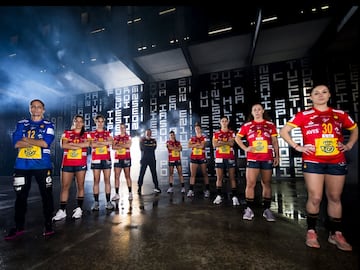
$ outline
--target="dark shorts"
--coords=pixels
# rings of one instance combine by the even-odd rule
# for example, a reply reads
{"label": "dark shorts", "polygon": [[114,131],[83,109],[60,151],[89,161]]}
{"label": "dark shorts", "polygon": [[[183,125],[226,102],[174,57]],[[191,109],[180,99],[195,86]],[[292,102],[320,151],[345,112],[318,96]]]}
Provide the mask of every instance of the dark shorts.
{"label": "dark shorts", "polygon": [[207,163],[207,160],[205,159],[192,159],[191,158],[190,163],[199,164],[203,164]]}
{"label": "dark shorts", "polygon": [[271,161],[247,161],[247,168],[251,168],[265,170],[272,170],[273,168],[273,162]]}
{"label": "dark shorts", "polygon": [[183,164],[181,164],[181,160],[176,160],[178,161],[174,161],[170,162],[169,160],[168,165],[169,166],[177,166],[175,167],[180,166]]}
{"label": "dark shorts", "polygon": [[63,166],[61,170],[64,172],[74,173],[80,171],[85,171],[87,170],[87,166],[86,165],[84,166]]}
{"label": "dark shorts", "polygon": [[112,167],[112,165],[111,160],[93,160],[91,163],[91,169],[111,169]]}
{"label": "dark shorts", "polygon": [[127,159],[123,160],[118,160],[114,162],[114,167],[119,168],[124,168],[131,167],[131,159]]}
{"label": "dark shorts", "polygon": [[306,173],[324,174],[335,175],[346,175],[347,173],[347,164],[345,163],[332,164],[326,163],[321,163],[303,162],[303,172]]}
{"label": "dark shorts", "polygon": [[215,168],[226,169],[231,168],[235,168],[236,166],[236,164],[235,159],[227,159],[219,158],[215,158]]}

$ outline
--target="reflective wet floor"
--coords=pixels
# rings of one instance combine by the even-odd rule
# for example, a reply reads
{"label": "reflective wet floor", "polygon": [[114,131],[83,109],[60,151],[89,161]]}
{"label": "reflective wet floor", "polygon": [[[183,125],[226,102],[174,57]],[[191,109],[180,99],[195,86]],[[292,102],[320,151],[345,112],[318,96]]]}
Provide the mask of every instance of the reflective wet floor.
{"label": "reflective wet floor", "polygon": [[[76,220],[71,219],[72,211],[75,207],[75,185],[72,186],[67,211],[67,219],[54,224],[55,234],[47,239],[42,236],[43,222],[41,202],[36,183],[34,180],[29,200],[25,234],[12,241],[0,240],[0,269],[172,269],[297,269],[358,269],[359,249],[358,192],[357,186],[345,185],[343,200],[345,229],[343,234],[353,246],[353,252],[341,251],[327,241],[327,232],[323,224],[324,214],[319,218],[319,233],[320,249],[310,249],[305,244],[305,235],[306,231],[305,212],[306,193],[303,180],[274,180],[272,185],[273,191],[272,209],[276,218],[276,222],[267,222],[262,216],[260,200],[252,221],[242,220],[243,206],[234,207],[225,194],[222,205],[214,205],[215,191],[215,179],[211,179],[211,196],[208,200],[203,197],[201,178],[195,187],[195,197],[190,199],[180,193],[181,188],[176,179],[173,196],[166,193],[167,187],[166,180],[161,181],[162,193],[156,196],[153,192],[153,185],[150,178],[146,178],[141,197],[137,193],[137,183],[133,181],[134,197],[132,201],[128,201],[125,180],[121,180],[121,197],[117,204],[117,210],[108,212],[105,208],[105,196],[103,192],[103,184],[101,180],[100,211],[93,213],[90,209],[93,202],[92,191],[92,178],[89,174],[86,181],[86,191],[83,218]],[[14,193],[11,186],[12,181],[11,177],[2,177],[0,184],[0,227],[4,236],[13,224],[14,204]],[[58,208],[60,187],[59,178],[55,176],[54,197],[56,211]],[[261,189],[257,184],[256,192],[258,199]],[[239,191],[245,183],[239,181]]]}

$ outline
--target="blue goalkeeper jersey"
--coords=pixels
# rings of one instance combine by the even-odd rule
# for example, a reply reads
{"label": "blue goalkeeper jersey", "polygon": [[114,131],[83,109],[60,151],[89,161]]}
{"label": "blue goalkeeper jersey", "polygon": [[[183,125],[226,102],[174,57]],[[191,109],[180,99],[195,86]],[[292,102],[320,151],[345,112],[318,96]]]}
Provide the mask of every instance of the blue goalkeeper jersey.
{"label": "blue goalkeeper jersey", "polygon": [[32,146],[24,148],[18,148],[18,152],[14,168],[17,169],[31,170],[32,169],[52,169],[51,154],[50,146],[54,139],[54,125],[52,122],[43,119],[35,122],[30,119],[25,119],[17,122],[16,129],[12,136],[14,146],[20,140],[24,137],[35,139],[43,139],[47,143],[48,147],[44,148],[36,146]]}

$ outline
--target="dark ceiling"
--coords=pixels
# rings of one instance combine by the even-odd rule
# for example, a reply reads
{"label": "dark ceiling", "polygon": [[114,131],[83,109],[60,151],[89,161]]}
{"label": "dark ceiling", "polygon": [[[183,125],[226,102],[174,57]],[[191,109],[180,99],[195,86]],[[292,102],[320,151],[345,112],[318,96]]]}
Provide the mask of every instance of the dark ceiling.
{"label": "dark ceiling", "polygon": [[[300,58],[310,56],[320,61],[330,56],[345,58],[352,58],[358,55],[359,41],[359,11],[357,6],[338,1],[289,1],[292,3],[281,5],[256,5],[256,1],[251,4],[218,5],[152,6],[41,6],[0,7],[0,95],[17,99],[34,95],[50,93],[52,97],[104,90],[149,82],[167,80],[238,68],[246,68],[257,65]],[[227,32],[209,35],[209,31],[216,30],[225,27],[233,27]],[[276,20],[266,21],[273,16]],[[164,10],[169,12],[160,15]]]}

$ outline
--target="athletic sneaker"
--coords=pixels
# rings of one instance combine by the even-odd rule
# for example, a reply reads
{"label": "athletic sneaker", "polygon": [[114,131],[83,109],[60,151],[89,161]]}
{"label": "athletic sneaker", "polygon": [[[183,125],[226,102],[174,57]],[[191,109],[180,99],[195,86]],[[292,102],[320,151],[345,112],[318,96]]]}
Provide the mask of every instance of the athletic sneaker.
{"label": "athletic sneaker", "polygon": [[187,194],[187,197],[194,197],[194,191],[193,190],[189,190]]}
{"label": "athletic sneaker", "polygon": [[254,216],[254,214],[252,210],[248,207],[247,207],[244,212],[243,219],[246,220],[252,220]]}
{"label": "athletic sneaker", "polygon": [[118,195],[117,193],[112,197],[111,201],[116,201],[120,199],[119,193]]}
{"label": "athletic sneaker", "polygon": [[91,208],[92,211],[99,211],[99,202],[97,201],[96,200],[93,204],[93,206]]}
{"label": "athletic sneaker", "polygon": [[110,201],[108,201],[105,207],[107,210],[113,210],[114,208],[114,206],[112,202]]}
{"label": "athletic sneaker", "polygon": [[205,190],[204,192],[204,196],[205,198],[209,198],[210,196],[210,191],[209,190]]}
{"label": "athletic sneaker", "polygon": [[306,240],[306,244],[308,247],[315,248],[320,248],[320,245],[317,239],[317,232],[316,234],[315,230],[311,229],[307,231]]}
{"label": "athletic sneaker", "polygon": [[162,192],[161,191],[158,187],[156,188],[154,188],[154,192],[158,194]]}
{"label": "athletic sneaker", "polygon": [[61,209],[59,209],[56,214],[52,219],[52,221],[59,221],[66,218],[67,214],[66,216],[66,211]]}
{"label": "athletic sneaker", "polygon": [[128,200],[133,200],[133,196],[131,191],[130,193],[129,191]]}
{"label": "athletic sneaker", "polygon": [[271,222],[275,221],[275,218],[271,210],[269,209],[265,209],[263,213],[263,217],[268,221]]}
{"label": "athletic sneaker", "polygon": [[235,196],[232,198],[233,206],[237,206],[240,205],[238,198]]}
{"label": "athletic sneaker", "polygon": [[169,187],[167,191],[167,193],[173,193],[174,191],[173,192],[173,187]]}
{"label": "athletic sneaker", "polygon": [[352,247],[346,240],[340,231],[336,231],[335,234],[331,235],[331,234],[329,235],[328,242],[337,246],[338,249],[345,251],[352,251]]}
{"label": "athletic sneaker", "polygon": [[72,218],[78,219],[82,217],[82,212],[83,212],[81,208],[79,207],[78,207],[74,209],[73,212]]}
{"label": "athletic sneaker", "polygon": [[222,199],[220,195],[217,195],[214,201],[212,202],[215,204],[221,204],[222,203]]}
{"label": "athletic sneaker", "polygon": [[186,191],[184,186],[183,188],[182,186],[181,193],[184,193],[185,195]]}
{"label": "athletic sneaker", "polygon": [[6,240],[12,240],[24,234],[24,229],[11,228],[9,231],[9,233],[3,238]]}

